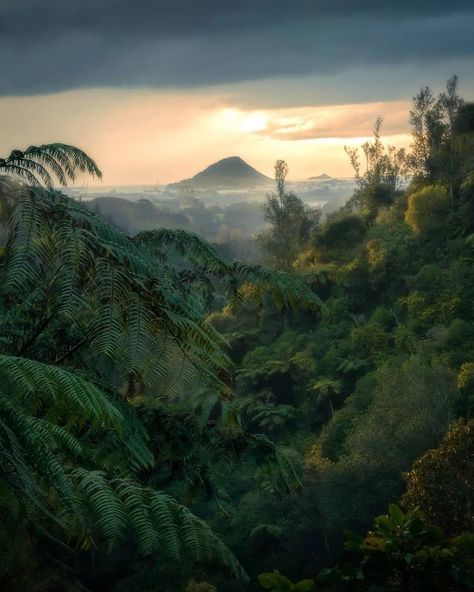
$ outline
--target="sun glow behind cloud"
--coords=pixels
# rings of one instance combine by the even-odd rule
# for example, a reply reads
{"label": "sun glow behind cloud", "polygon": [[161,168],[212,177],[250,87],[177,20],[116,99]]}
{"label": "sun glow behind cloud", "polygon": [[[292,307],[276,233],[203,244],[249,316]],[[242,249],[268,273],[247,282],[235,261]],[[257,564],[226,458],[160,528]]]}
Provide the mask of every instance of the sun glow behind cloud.
{"label": "sun glow behind cloud", "polygon": [[324,171],[333,176],[347,176],[352,173],[342,146],[359,144],[369,137],[377,114],[385,115],[384,128],[388,143],[408,145],[407,124],[409,103],[400,101],[394,102],[284,108],[256,109],[241,107],[230,94],[213,94],[209,92],[170,92],[143,90],[105,90],[97,89],[22,98],[8,97],[0,98],[0,117],[4,123],[0,146],[0,154],[6,154],[14,146],[21,147],[34,143],[61,141],[78,145],[90,153],[102,168],[106,184],[146,184],[158,181],[165,183],[190,176],[209,164],[226,156],[237,154],[266,174],[271,174],[274,160],[281,157],[289,162],[291,179],[304,178]]}
{"label": "sun glow behind cloud", "polygon": [[216,112],[213,121],[213,125],[219,130],[224,130],[231,133],[233,132],[250,133],[261,132],[265,130],[267,126],[267,116],[262,111],[244,111],[240,109],[227,107]]}
{"label": "sun glow behind cloud", "polygon": [[378,115],[389,114],[384,124],[384,133],[389,136],[398,134],[407,131],[407,115],[409,104],[403,101],[386,102],[309,107],[271,109],[263,111],[244,110],[235,108],[225,108],[216,115],[216,122],[227,130],[234,131],[250,132],[284,141],[313,140],[323,140],[339,138],[365,138],[369,136],[375,120]]}

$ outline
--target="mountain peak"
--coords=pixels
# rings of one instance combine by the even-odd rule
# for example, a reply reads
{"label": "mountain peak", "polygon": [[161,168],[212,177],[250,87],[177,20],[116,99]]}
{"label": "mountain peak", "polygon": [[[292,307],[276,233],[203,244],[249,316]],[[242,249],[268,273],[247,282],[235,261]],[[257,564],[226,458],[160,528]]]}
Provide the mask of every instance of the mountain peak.
{"label": "mountain peak", "polygon": [[322,181],[325,180],[330,180],[333,178],[325,173],[322,173],[322,174],[310,177],[309,178],[308,180],[318,180]]}
{"label": "mountain peak", "polygon": [[229,156],[218,161],[212,164],[189,179],[185,179],[177,183],[170,184],[168,188],[181,189],[241,189],[270,184],[273,180],[258,171],[246,162],[239,156]]}
{"label": "mountain peak", "polygon": [[235,156],[229,156],[219,160],[214,164],[229,162],[237,162],[246,164],[244,160],[239,156],[237,155],[233,155]]}

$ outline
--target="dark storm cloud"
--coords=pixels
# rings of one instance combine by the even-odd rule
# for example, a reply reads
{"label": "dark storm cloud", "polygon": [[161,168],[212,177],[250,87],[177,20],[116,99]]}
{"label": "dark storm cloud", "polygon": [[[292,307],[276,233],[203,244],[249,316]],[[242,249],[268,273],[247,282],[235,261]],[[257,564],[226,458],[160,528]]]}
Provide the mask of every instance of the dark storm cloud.
{"label": "dark storm cloud", "polygon": [[0,94],[29,94],[98,86],[191,87],[279,76],[334,73],[355,67],[413,62],[431,64],[441,59],[474,57],[474,4],[472,0],[443,1],[439,0],[327,0],[174,0],[0,0]]}

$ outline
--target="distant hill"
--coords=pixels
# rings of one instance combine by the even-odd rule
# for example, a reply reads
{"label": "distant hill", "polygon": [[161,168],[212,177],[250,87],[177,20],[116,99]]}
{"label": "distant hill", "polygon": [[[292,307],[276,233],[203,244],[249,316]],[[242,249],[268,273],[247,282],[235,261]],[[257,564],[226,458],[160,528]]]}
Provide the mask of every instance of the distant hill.
{"label": "distant hill", "polygon": [[185,214],[166,211],[154,206],[152,202],[144,199],[135,202],[119,197],[104,196],[92,199],[86,203],[88,208],[95,213],[99,215],[109,223],[117,227],[124,232],[132,236],[141,231],[161,228],[180,229],[190,229],[190,223]]}
{"label": "distant hill", "polygon": [[211,165],[191,178],[187,179],[168,185],[168,189],[239,189],[250,188],[258,186],[264,186],[272,184],[273,180],[256,170],[238,156],[233,156],[222,159]]}
{"label": "distant hill", "polygon": [[319,175],[310,177],[308,180],[322,180],[320,181],[327,180],[332,180],[332,177],[328,175],[325,173]]}

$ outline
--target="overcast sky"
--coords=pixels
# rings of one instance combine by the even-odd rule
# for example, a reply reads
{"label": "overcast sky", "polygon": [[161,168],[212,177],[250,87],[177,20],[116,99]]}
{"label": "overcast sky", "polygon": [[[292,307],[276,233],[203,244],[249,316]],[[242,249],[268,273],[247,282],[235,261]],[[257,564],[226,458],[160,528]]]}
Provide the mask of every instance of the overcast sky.
{"label": "overcast sky", "polygon": [[13,146],[57,140],[72,142],[92,153],[103,170],[106,183],[153,183],[158,179],[164,182],[190,175],[219,157],[238,154],[268,174],[274,158],[287,158],[293,177],[304,177],[325,170],[331,174],[350,174],[342,146],[368,135],[378,112],[385,115],[385,129],[390,141],[401,144],[409,143],[407,120],[410,99],[420,86],[428,84],[439,90],[449,76],[459,74],[463,95],[474,99],[474,0],[461,0],[198,0],[0,0],[0,117],[2,121],[0,148],[4,153]]}

